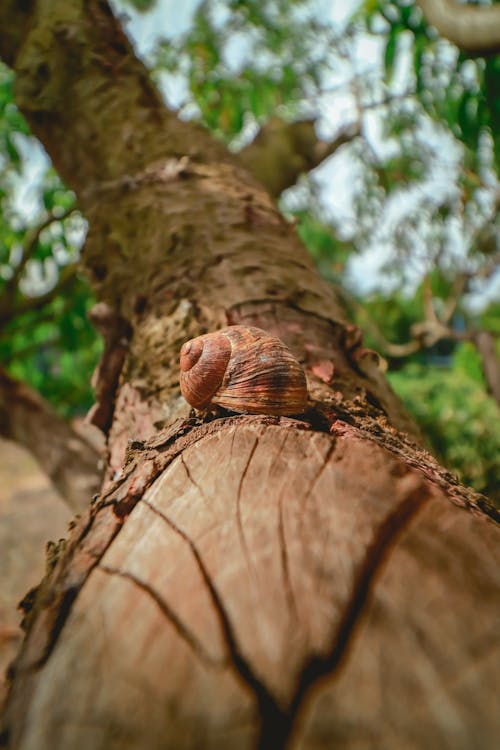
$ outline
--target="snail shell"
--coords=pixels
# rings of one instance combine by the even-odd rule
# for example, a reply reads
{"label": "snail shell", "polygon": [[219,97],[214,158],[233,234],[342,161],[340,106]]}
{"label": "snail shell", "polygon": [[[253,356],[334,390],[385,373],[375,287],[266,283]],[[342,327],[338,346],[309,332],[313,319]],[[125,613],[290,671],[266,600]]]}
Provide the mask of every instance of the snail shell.
{"label": "snail shell", "polygon": [[194,408],[201,409],[214,404],[236,412],[262,413],[276,415],[287,415],[303,413],[307,403],[307,387],[304,369],[281,340],[256,327],[232,326],[191,339],[183,345],[180,352],[180,385],[183,396]]}

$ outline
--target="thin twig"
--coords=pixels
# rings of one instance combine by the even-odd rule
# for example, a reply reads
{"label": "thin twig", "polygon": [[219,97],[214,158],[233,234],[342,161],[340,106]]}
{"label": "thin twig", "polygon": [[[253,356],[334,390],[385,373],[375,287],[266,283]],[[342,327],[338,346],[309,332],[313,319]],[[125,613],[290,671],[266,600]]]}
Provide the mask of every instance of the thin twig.
{"label": "thin twig", "polygon": [[469,274],[462,272],[457,275],[453,282],[451,291],[447,299],[442,313],[440,319],[443,324],[448,325],[450,322],[457,308],[460,299],[466,288],[469,278]]}
{"label": "thin twig", "polygon": [[7,294],[14,293],[23,272],[29,259],[32,257],[42,231],[56,221],[60,222],[67,218],[69,215],[77,210],[77,206],[73,206],[65,211],[62,215],[56,216],[52,210],[43,221],[35,227],[27,231],[23,245],[23,250],[21,259],[19,263],[15,268],[12,276],[6,286],[6,290]]}
{"label": "thin twig", "polygon": [[60,272],[58,281],[52,289],[40,296],[27,298],[17,305],[13,304],[9,305],[9,300],[3,299],[0,308],[0,326],[4,326],[16,317],[25,313],[35,311],[42,308],[56,297],[61,292],[67,288],[73,281],[79,268],[77,263],[63,267]]}

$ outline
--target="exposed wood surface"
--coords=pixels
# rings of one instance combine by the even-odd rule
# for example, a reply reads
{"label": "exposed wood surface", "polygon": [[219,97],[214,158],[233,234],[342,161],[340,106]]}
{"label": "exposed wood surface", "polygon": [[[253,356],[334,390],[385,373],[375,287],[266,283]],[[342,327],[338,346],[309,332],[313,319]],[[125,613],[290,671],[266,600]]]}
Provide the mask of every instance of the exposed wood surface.
{"label": "exposed wood surface", "polygon": [[51,585],[54,606],[51,617],[36,620],[19,663],[9,713],[11,748],[24,750],[114,748],[327,748],[497,748],[500,735],[500,716],[498,711],[500,552],[498,526],[478,511],[452,503],[432,482],[353,428],[325,433],[312,432],[296,421],[242,417],[212,426],[176,447],[159,448],[156,459],[136,460],[135,468],[95,511],[93,522],[79,530],[72,552],[61,559]]}
{"label": "exposed wood surface", "polygon": [[18,651],[23,639],[23,632],[20,626],[21,615],[16,607],[28,590],[38,584],[45,571],[45,546],[49,540],[55,541],[67,534],[67,525],[71,518],[70,512],[60,496],[52,487],[48,479],[31,456],[19,446],[12,442],[0,439],[0,714],[4,702],[6,690],[6,670]]}

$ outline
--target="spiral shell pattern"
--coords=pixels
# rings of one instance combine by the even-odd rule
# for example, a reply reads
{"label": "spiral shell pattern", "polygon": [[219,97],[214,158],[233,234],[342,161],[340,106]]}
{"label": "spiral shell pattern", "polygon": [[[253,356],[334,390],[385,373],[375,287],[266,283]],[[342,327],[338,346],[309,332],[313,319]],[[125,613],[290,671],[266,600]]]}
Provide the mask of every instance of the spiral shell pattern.
{"label": "spiral shell pattern", "polygon": [[277,338],[256,327],[231,326],[212,333],[203,335],[189,341],[181,348],[180,363],[181,369],[180,382],[182,395],[193,406],[200,409],[215,404],[236,412],[260,413],[276,415],[300,414],[305,410],[307,402],[307,386],[304,370],[286,346]]}

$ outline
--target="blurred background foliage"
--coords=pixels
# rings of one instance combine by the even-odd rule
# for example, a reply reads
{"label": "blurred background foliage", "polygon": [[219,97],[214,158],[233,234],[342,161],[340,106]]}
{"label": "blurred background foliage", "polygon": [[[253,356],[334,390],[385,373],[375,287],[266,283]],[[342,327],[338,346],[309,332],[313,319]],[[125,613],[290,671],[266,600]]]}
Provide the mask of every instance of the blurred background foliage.
{"label": "blurred background foliage", "polygon": [[[272,117],[289,122],[313,118],[322,140],[331,140],[348,124],[351,134],[323,166],[301,177],[297,186],[281,195],[280,208],[292,219],[326,280],[339,287],[349,316],[365,331],[365,343],[386,357],[389,380],[420,424],[432,451],[460,478],[500,503],[500,406],[490,394],[484,358],[477,346],[477,332],[491,332],[499,356],[500,316],[500,234],[498,225],[500,145],[500,57],[469,57],[437,34],[412,0],[370,0],[348,3],[351,11],[338,22],[322,0],[207,0],[195,3],[192,21],[184,32],[162,36],[143,56],[159,86],[182,118],[199,120],[234,151],[244,149]],[[74,198],[37,153],[24,121],[13,103],[11,72],[0,67],[0,358],[10,372],[34,386],[66,417],[86,412],[92,400],[90,380],[102,344],[86,318],[93,296],[76,266],[87,227]],[[134,15],[153,13],[161,0],[116,0],[114,9],[122,15],[128,34],[134,35]],[[34,175],[32,164],[43,164]]]}

